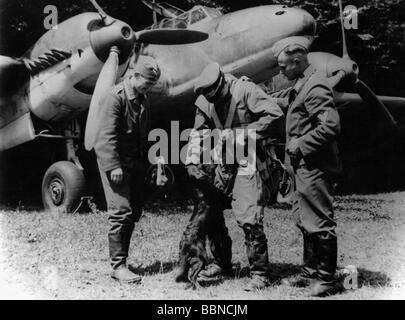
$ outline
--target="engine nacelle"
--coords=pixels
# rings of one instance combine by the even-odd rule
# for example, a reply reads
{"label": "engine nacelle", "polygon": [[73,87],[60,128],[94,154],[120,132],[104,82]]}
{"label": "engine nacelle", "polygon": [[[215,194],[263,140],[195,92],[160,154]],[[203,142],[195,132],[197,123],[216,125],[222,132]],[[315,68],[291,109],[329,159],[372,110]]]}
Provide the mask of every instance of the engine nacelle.
{"label": "engine nacelle", "polygon": [[324,72],[327,78],[331,77],[335,75],[340,71],[343,71],[345,75],[343,77],[335,87],[334,90],[340,92],[344,92],[356,82],[358,76],[359,70],[358,65],[353,61],[349,59],[344,59],[335,55],[329,53],[323,52],[312,52],[308,54],[309,62],[319,71]]}

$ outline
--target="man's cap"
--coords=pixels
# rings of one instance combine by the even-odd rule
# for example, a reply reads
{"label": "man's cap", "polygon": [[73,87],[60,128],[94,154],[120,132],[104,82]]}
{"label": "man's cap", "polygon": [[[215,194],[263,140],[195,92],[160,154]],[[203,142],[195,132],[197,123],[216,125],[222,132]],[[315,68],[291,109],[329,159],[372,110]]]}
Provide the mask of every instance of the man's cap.
{"label": "man's cap", "polygon": [[223,82],[224,75],[220,68],[219,63],[209,63],[204,69],[200,75],[197,79],[194,86],[194,90],[196,94],[202,94],[206,96],[213,96]]}
{"label": "man's cap", "polygon": [[160,69],[155,59],[149,56],[145,56],[141,55],[138,60],[135,67],[134,72],[135,70],[135,74],[139,74],[146,79],[150,81],[156,82],[159,78],[161,73]]}
{"label": "man's cap", "polygon": [[310,46],[312,41],[308,38],[303,36],[291,36],[293,37],[288,37],[280,40],[275,43],[272,48],[273,53],[276,58],[283,52],[287,50],[289,50],[293,51],[296,49],[301,48],[308,52]]}

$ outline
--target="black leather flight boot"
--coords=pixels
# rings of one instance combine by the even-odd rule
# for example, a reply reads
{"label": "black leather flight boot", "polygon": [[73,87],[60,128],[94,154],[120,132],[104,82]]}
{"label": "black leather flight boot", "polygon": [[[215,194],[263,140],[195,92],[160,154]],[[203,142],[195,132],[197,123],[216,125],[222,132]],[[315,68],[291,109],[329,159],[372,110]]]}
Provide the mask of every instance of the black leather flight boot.
{"label": "black leather flight boot", "polygon": [[342,287],[337,281],[335,274],[337,265],[337,241],[336,237],[329,238],[319,235],[318,238],[318,245],[317,256],[318,260],[317,277],[312,282],[310,288],[310,296],[323,297],[336,294],[342,291]]}
{"label": "black leather flight boot", "polygon": [[141,281],[141,277],[135,274],[129,270],[126,264],[126,260],[128,256],[129,244],[130,239],[129,230],[123,234],[121,232],[108,235],[109,247],[111,265],[113,269],[111,273],[111,277],[116,280],[123,283],[137,283]]}
{"label": "black leather flight boot", "polygon": [[269,269],[269,262],[268,255],[267,240],[262,227],[254,226],[248,226],[244,228],[246,249],[250,267],[251,278],[247,285],[244,288],[245,291],[252,291],[264,289],[265,287],[269,285],[268,279]]}
{"label": "black leather flight boot", "polygon": [[281,284],[296,287],[308,287],[310,284],[312,279],[316,278],[318,261],[317,257],[318,237],[315,235],[309,235],[303,231],[303,264],[301,268],[301,272],[298,274],[281,280]]}

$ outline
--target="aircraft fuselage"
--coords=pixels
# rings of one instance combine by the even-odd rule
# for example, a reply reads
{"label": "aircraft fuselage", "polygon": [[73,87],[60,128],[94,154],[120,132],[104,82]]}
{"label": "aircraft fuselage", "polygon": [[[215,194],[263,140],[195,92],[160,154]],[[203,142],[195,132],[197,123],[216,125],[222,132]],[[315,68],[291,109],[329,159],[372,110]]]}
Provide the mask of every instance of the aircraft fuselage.
{"label": "aircraft fuselage", "polygon": [[202,21],[190,27],[196,30],[207,32],[210,37],[205,41],[194,44],[175,46],[147,45],[142,54],[154,56],[162,68],[162,75],[160,83],[151,91],[152,108],[167,108],[173,105],[191,105],[195,97],[193,91],[193,86],[196,79],[207,64],[214,61],[219,63],[224,72],[228,72],[238,77],[242,75],[250,77],[254,82],[259,83],[269,79],[278,73],[277,61],[271,51],[273,44],[281,38],[296,35],[314,36],[316,27],[313,17],[305,11],[297,8],[288,8],[284,6],[270,5],[250,8],[234,12],[208,20]]}

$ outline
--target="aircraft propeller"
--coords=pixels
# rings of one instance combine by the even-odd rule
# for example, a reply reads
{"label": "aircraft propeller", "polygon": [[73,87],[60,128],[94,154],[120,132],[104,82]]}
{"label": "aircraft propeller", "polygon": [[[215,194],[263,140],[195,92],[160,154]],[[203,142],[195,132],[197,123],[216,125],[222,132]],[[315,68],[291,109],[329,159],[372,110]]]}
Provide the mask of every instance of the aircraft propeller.
{"label": "aircraft propeller", "polygon": [[119,49],[115,46],[111,48],[108,59],[106,60],[97,80],[91,101],[87,118],[85,136],[84,142],[86,150],[91,150],[94,146],[99,129],[99,127],[102,117],[105,113],[105,105],[104,101],[107,97],[106,93],[109,92],[116,82],[119,59]]}
{"label": "aircraft propeller", "polygon": [[[122,60],[126,61],[128,57],[128,53],[123,57],[124,53],[130,52],[127,47],[133,48],[135,42],[166,45],[185,44],[202,41],[208,39],[208,34],[203,32],[193,30],[172,28],[168,29],[152,29],[135,32],[126,24],[115,26],[116,20],[108,16],[98,4],[95,0],[89,0],[93,5],[100,15],[103,26],[112,30],[107,37],[107,31],[101,35],[102,29],[94,37],[96,44],[100,43],[99,47],[96,46],[99,58],[106,59],[96,83],[89,109],[86,126],[84,143],[86,150],[90,151],[94,146],[98,133],[101,120],[106,113],[104,101],[117,80],[118,67]],[[111,44],[106,47],[106,43]]]}
{"label": "aircraft propeller", "polygon": [[[343,1],[339,0],[340,18],[341,27],[342,33],[342,44],[343,48],[342,59],[352,64],[353,71],[351,75],[350,83],[352,83],[352,87],[354,90],[365,102],[370,104],[376,108],[384,119],[390,128],[392,129],[396,128],[398,123],[394,118],[390,112],[382,102],[372,90],[362,81],[357,77],[358,73],[358,69],[356,64],[350,59],[348,52],[343,21],[343,15],[342,2]],[[351,74],[339,69],[332,77],[328,78],[329,83],[335,90],[339,91],[339,86],[341,81],[345,76]]]}
{"label": "aircraft propeller", "polygon": [[100,16],[102,21],[103,21],[104,25],[106,25],[106,21],[108,16],[107,15],[98,3],[94,0],[90,0],[90,1],[95,8],[98,12]]}
{"label": "aircraft propeller", "polygon": [[339,4],[340,20],[342,35],[342,47],[343,51],[342,56],[343,59],[350,60],[350,56],[348,54],[347,44],[346,39],[344,27],[343,15],[343,11],[342,2],[341,0],[338,1]]}
{"label": "aircraft propeller", "polygon": [[379,110],[381,115],[389,125],[391,129],[393,129],[397,128],[398,124],[398,123],[394,118],[391,113],[383,103],[378,97],[364,82],[359,79],[358,79],[354,85],[356,91],[365,102],[368,102],[375,106]]}

